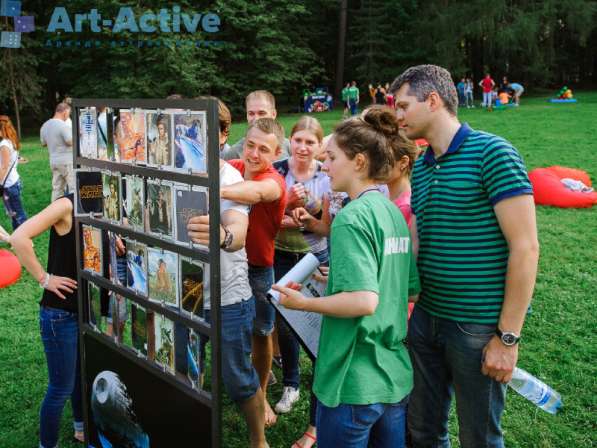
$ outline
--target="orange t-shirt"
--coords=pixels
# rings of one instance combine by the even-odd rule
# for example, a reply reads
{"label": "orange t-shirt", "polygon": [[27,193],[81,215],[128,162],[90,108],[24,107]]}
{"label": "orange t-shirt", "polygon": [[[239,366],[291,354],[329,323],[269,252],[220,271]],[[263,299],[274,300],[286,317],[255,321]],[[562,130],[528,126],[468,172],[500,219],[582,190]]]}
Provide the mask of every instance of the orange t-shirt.
{"label": "orange t-shirt", "polygon": [[499,94],[498,97],[499,98],[501,103],[504,104],[508,104],[509,100],[509,97],[507,93],[503,92]]}
{"label": "orange t-shirt", "polygon": [[[287,200],[286,195],[286,186],[284,178],[271,166],[250,180],[259,181],[267,179],[272,179],[276,181],[282,190],[282,197],[275,201],[268,203],[264,202],[252,205],[249,214],[249,225],[246,240],[246,248],[248,260],[251,265],[263,267],[269,267],[273,266],[274,258],[274,240],[280,228],[286,205]],[[239,159],[227,161],[244,176],[245,166],[244,162]]]}

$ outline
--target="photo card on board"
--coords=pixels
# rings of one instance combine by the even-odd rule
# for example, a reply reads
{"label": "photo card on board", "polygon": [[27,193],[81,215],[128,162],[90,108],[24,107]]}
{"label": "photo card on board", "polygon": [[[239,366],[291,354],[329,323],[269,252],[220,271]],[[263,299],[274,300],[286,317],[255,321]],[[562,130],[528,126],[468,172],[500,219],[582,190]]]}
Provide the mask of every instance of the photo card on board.
{"label": "photo card on board", "polygon": [[75,213],[77,216],[93,214],[99,216],[103,215],[103,190],[102,173],[99,171],[91,171],[83,169],[76,169],[75,173],[76,189],[75,193],[76,199],[75,204]]}
{"label": "photo card on board", "polygon": [[182,311],[190,314],[194,317],[203,318],[203,313],[205,282],[206,269],[203,263],[184,257],[180,257],[180,266],[179,270],[180,274],[180,303]]}
{"label": "photo card on board", "polygon": [[178,279],[179,275],[178,270],[178,254],[165,250],[150,247],[148,250],[148,269],[149,291],[149,298],[156,301],[163,302],[170,305],[178,307]]}
{"label": "photo card on board", "polygon": [[173,167],[173,150],[172,127],[172,115],[159,111],[146,111],[146,118],[147,140],[147,165],[154,166]]}
{"label": "photo card on board", "polygon": [[146,227],[150,232],[156,234],[169,238],[173,238],[174,223],[173,206],[173,198],[172,183],[167,181],[163,181],[148,179],[146,183],[147,187],[146,207],[145,211]]}
{"label": "photo card on board", "polygon": [[121,163],[130,163],[134,162],[142,164],[146,163],[145,122],[145,112],[141,109],[120,109],[117,116],[114,121],[114,140],[115,146],[118,150]]}
{"label": "photo card on board", "polygon": [[102,173],[103,193],[103,208],[104,218],[112,222],[121,223],[121,203],[122,205],[121,196],[121,182],[120,175],[115,173],[104,172]]}
{"label": "photo card on board", "polygon": [[174,136],[175,158],[175,168],[183,170],[190,170],[194,172],[203,173],[207,172],[207,125],[205,112],[201,111],[174,113]]}
{"label": "photo card on board", "polygon": [[147,297],[148,291],[147,268],[147,246],[144,244],[130,239],[126,241],[127,255],[127,287]]}
{"label": "photo card on board", "polygon": [[103,275],[103,263],[102,240],[101,230],[88,225],[82,225],[83,258],[83,269],[95,273],[99,275]]}
{"label": "photo card on board", "polygon": [[208,190],[202,187],[183,185],[174,185],[175,211],[176,209],[175,217],[176,241],[189,244],[190,240],[188,233],[187,226],[190,218],[208,214]]}
{"label": "photo card on board", "polygon": [[174,329],[174,325],[173,321],[159,313],[155,313],[154,319],[155,337],[155,362],[163,366],[169,373],[174,373],[174,348],[175,342]]}
{"label": "photo card on board", "polygon": [[131,175],[123,176],[123,190],[122,192],[125,212],[128,225],[138,230],[142,231],[144,230],[145,202],[145,185],[144,180],[142,177]]}
{"label": "photo card on board", "polygon": [[98,158],[97,123],[96,107],[80,108],[79,111],[79,124],[78,128],[79,132],[79,156],[87,158],[94,159]]}

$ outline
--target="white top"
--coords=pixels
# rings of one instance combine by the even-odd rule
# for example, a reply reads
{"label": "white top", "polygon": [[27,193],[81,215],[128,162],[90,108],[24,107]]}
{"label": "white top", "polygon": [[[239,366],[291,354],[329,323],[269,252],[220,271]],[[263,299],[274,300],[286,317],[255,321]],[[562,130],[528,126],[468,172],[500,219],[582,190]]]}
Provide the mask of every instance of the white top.
{"label": "white top", "polygon": [[[10,160],[7,169],[10,169],[14,161],[14,166],[7,174],[6,181],[4,185],[5,188],[9,188],[18,182],[20,178],[17,171],[18,159],[18,152],[14,148],[12,141],[8,139],[4,139],[0,141],[0,149],[8,148],[10,155]],[[0,178],[0,187],[4,182],[4,178]],[[2,165],[2,160],[0,157],[0,165],[2,169],[6,168]]]}
{"label": "white top", "polygon": [[[246,250],[243,248],[234,252],[220,251],[221,297],[221,306],[232,305],[251,298],[252,293],[248,278],[248,266]],[[244,180],[240,172],[226,162],[220,170],[220,187],[226,186],[240,182]],[[249,206],[226,200],[221,200],[220,205],[220,211],[221,215],[228,210],[235,210],[248,216],[249,212]],[[209,291],[210,272],[207,264],[204,273],[204,291]],[[210,301],[204,300],[205,309],[210,309]]]}
{"label": "white top", "polygon": [[[42,144],[46,144],[48,148],[50,157],[50,166],[56,165],[73,163],[72,128],[67,122],[56,118],[51,118],[42,125],[40,132],[40,137]],[[70,146],[65,142],[71,142]]]}

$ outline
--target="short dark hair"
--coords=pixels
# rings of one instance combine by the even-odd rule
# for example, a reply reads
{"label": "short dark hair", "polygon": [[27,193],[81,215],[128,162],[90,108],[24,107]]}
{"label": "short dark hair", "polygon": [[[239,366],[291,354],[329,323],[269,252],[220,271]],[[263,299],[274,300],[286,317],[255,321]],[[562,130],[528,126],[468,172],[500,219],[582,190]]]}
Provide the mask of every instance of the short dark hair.
{"label": "short dark hair", "polygon": [[434,65],[429,64],[410,67],[394,80],[389,90],[395,94],[404,84],[408,84],[409,88],[408,93],[416,97],[419,102],[426,101],[430,94],[435,91],[439,95],[448,111],[453,115],[457,115],[458,97],[451,75],[447,69]]}

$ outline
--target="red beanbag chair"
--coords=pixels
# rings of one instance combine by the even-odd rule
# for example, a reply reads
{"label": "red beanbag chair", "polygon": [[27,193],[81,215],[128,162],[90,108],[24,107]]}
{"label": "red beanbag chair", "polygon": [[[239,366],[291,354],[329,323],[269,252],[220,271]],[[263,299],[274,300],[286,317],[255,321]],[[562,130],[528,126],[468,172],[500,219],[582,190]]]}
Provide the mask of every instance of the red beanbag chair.
{"label": "red beanbag chair", "polygon": [[10,252],[6,250],[2,249],[0,252],[0,288],[8,286],[14,283],[19,279],[21,272],[21,267],[19,262],[16,256]]}
{"label": "red beanbag chair", "polygon": [[534,197],[536,205],[546,205],[567,208],[589,208],[597,203],[597,192],[586,193],[570,191],[560,180],[564,178],[570,178],[581,181],[588,186],[592,185],[590,178],[587,173],[581,170],[557,166],[553,166],[546,168],[538,168],[529,172],[529,177],[533,187]]}

